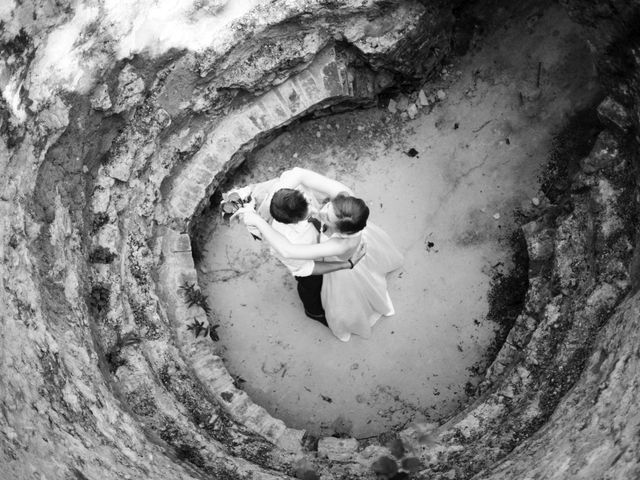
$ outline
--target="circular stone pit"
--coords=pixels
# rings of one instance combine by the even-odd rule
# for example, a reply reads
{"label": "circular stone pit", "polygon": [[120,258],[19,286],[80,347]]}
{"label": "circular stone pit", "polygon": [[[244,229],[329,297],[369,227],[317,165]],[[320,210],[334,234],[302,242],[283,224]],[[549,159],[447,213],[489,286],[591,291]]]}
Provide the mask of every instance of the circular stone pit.
{"label": "circular stone pit", "polygon": [[[145,0],[111,9],[101,0],[85,5],[35,0],[1,7],[0,177],[2,348],[0,458],[6,478],[112,478],[197,479],[373,478],[372,468],[418,467],[415,477],[433,480],[539,478],[637,478],[638,333],[637,173],[639,64],[636,2],[610,1],[605,6],[571,0],[517,3],[489,0],[478,3],[355,1],[325,2],[262,2],[238,19],[208,2],[176,3],[170,24],[147,20],[167,13],[165,3]],[[248,156],[249,175],[261,171],[271,154],[257,147],[306,116],[376,103],[382,90],[428,78],[429,114],[408,108],[373,134],[398,134],[388,145],[389,166],[419,157],[442,172],[445,183],[463,177],[457,189],[488,183],[497,190],[487,203],[499,208],[491,225],[510,231],[513,196],[497,194],[498,187],[515,173],[474,179],[494,158],[466,156],[465,149],[498,151],[502,168],[512,164],[533,176],[549,148],[549,126],[590,96],[590,53],[596,54],[605,99],[585,117],[571,118],[556,139],[569,140],[562,149],[553,143],[551,169],[545,172],[545,194],[522,228],[530,260],[527,299],[472,402],[443,424],[396,425],[372,439],[313,437],[256,404],[229,373],[220,355],[223,345],[186,327],[210,321],[203,306],[190,306],[184,286],[198,283],[189,233],[210,197]],[[368,120],[348,141],[317,131],[334,116],[290,128],[307,139],[298,156],[340,177],[376,178],[380,143],[356,143],[387,112],[346,114]],[[452,235],[444,247],[490,245],[495,231],[484,232],[465,215],[449,221],[435,214],[422,219],[447,227]],[[450,51],[478,53],[484,43],[495,45],[473,68],[448,66]],[[218,13],[233,22],[203,51],[198,28],[220,24]],[[376,190],[362,194],[380,203],[380,219],[395,225],[388,205],[403,209]],[[386,90],[381,105],[401,111],[416,99]],[[474,117],[494,87],[499,87],[492,119]],[[322,432],[354,433],[354,423],[332,421]],[[484,144],[458,143],[454,156],[445,156],[470,129]],[[325,161],[334,154],[355,161],[351,170]],[[375,331],[391,338],[391,318]],[[404,120],[415,115],[415,132],[404,128]],[[566,20],[566,13],[582,24],[582,31]],[[327,139],[341,146],[335,152],[327,149]],[[141,24],[150,35],[132,35]],[[504,113],[510,122],[493,124]]]}
{"label": "circular stone pit", "polygon": [[[444,68],[442,77],[424,96],[432,99],[420,108],[415,120],[386,108],[352,112],[306,120],[289,128],[266,146],[251,153],[221,189],[269,180],[288,168],[300,165],[346,183],[371,206],[371,220],[388,231],[406,257],[402,268],[389,276],[389,290],[397,315],[379,321],[370,340],[354,337],[347,345],[334,338],[329,330],[304,316],[289,272],[238,223],[226,224],[216,207],[197,222],[199,284],[210,300],[220,340],[213,348],[254,401],[290,426],[317,435],[336,435],[364,438],[400,429],[413,422],[443,422],[468,402],[490,361],[488,350],[495,347],[501,327],[488,317],[491,282],[513,270],[510,238],[522,215],[540,212],[546,205],[538,180],[552,148],[551,138],[565,118],[591,104],[597,92],[593,67],[585,42],[575,42],[576,28],[558,8],[551,8],[538,18],[529,36],[519,36],[520,24],[487,38],[482,47]],[[544,76],[536,94],[535,73],[538,64],[544,65]],[[394,97],[401,104],[404,94]]]}

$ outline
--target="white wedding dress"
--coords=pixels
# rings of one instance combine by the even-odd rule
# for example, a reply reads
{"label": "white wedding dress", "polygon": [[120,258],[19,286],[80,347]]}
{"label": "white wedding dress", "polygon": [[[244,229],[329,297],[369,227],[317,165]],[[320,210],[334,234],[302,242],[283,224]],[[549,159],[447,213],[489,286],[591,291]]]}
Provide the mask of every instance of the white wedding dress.
{"label": "white wedding dress", "polygon": [[[324,275],[321,297],[329,327],[335,336],[345,342],[350,340],[352,333],[369,339],[374,324],[383,316],[390,316],[395,313],[393,305],[387,290],[386,274],[402,266],[402,255],[390,238],[380,227],[368,222],[366,227],[360,232],[350,235],[335,233],[325,239],[339,237],[353,237],[360,236],[366,245],[366,256],[352,269],[341,270]],[[343,258],[337,257],[326,258],[325,260],[346,260],[348,256]]]}

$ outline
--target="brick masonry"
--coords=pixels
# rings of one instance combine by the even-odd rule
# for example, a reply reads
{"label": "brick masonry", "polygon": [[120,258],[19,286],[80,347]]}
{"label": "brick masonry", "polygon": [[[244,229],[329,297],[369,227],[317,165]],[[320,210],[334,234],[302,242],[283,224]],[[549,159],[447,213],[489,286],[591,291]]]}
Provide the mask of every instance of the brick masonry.
{"label": "brick masonry", "polygon": [[[348,58],[339,54],[334,47],[322,51],[306,70],[294,76],[248,104],[226,116],[224,120],[211,131],[203,146],[192,158],[189,164],[178,176],[173,183],[173,188],[167,197],[166,206],[170,217],[180,223],[193,217],[197,212],[200,204],[212,191],[219,174],[229,170],[232,157],[245,146],[262,136],[281,128],[305,113],[331,103],[332,99],[341,101],[354,96],[354,74],[349,71]],[[368,98],[373,97],[373,89],[358,89],[359,95]]]}
{"label": "brick masonry", "polygon": [[293,452],[301,451],[304,431],[287,428],[284,422],[269,415],[265,409],[255,404],[245,392],[235,387],[233,379],[227,370],[221,358],[213,354],[211,347],[211,339],[204,337],[195,338],[192,332],[187,329],[190,319],[195,319],[206,324],[208,320],[204,311],[197,307],[188,308],[179,290],[185,282],[197,283],[197,276],[191,252],[189,235],[166,228],[162,240],[163,263],[159,270],[160,283],[159,287],[164,299],[164,304],[175,332],[177,345],[194,370],[197,377],[223,408],[237,421],[274,444]]}

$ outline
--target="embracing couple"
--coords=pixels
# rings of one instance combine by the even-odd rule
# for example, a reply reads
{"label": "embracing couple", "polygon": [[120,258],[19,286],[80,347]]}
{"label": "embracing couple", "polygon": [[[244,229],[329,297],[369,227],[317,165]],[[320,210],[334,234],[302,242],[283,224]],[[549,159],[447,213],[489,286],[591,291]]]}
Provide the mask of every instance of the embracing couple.
{"label": "embracing couple", "polygon": [[[387,234],[368,220],[369,209],[363,200],[354,196],[350,189],[342,183],[309,170],[296,167],[283,173],[279,178],[237,190],[242,197],[252,197],[251,206],[240,208],[236,213],[247,226],[270,244],[272,251],[295,277],[298,283],[298,291],[307,316],[326,325],[338,339],[347,342],[354,333],[365,338],[370,338],[372,327],[381,316],[392,316],[395,312],[386,286],[386,274],[400,267],[402,263],[402,256]],[[318,201],[318,196],[326,199],[323,205]]]}

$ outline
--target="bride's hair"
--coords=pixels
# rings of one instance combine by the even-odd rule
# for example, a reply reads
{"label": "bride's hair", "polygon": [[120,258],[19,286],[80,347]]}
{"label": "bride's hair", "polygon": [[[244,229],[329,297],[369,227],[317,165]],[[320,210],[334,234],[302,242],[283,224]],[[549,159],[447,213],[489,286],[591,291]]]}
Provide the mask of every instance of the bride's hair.
{"label": "bride's hair", "polygon": [[351,196],[345,192],[341,192],[331,201],[334,212],[337,218],[336,225],[337,230],[342,233],[351,234],[361,231],[366,225],[369,214],[369,209],[363,200],[359,198]]}

